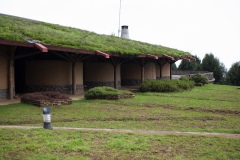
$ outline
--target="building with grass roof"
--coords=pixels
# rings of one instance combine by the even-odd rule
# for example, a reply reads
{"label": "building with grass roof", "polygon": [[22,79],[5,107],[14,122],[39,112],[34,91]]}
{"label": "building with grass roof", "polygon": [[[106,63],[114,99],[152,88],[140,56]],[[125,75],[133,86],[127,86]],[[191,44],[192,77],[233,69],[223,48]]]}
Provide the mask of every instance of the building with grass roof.
{"label": "building with grass roof", "polygon": [[124,86],[137,86],[145,79],[171,79],[171,65],[180,59],[191,60],[192,56],[190,53],[171,48],[113,36],[98,34],[84,30],[53,24],[12,16],[0,14],[0,19],[0,99],[13,99],[15,95],[23,93],[43,91],[55,91],[67,94],[81,94],[87,89],[97,86],[111,86],[116,88],[120,88]]}

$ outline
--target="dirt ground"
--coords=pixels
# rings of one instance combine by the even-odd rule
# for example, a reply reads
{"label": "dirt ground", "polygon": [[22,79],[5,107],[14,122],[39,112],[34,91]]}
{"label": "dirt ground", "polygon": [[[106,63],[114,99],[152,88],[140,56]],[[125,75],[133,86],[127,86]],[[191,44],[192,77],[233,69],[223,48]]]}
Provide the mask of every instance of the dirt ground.
{"label": "dirt ground", "polygon": [[[78,128],[60,127],[53,127],[53,130],[60,130],[79,131],[95,131],[100,132],[119,133],[125,133],[142,134],[146,134],[165,135],[187,135],[206,136],[216,137],[227,138],[240,138],[240,134],[236,134],[218,133],[198,132],[189,132],[171,131],[163,131],[145,130],[134,130],[116,129],[109,129],[91,128]],[[25,126],[0,126],[0,128],[4,128],[21,129],[28,129],[41,128],[43,127]]]}

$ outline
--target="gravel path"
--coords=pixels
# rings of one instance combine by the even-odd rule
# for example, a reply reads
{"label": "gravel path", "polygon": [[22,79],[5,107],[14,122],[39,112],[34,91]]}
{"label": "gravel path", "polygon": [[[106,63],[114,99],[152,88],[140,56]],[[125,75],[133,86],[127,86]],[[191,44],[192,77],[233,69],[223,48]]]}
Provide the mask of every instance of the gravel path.
{"label": "gravel path", "polygon": [[[240,138],[240,134],[236,134],[220,133],[199,132],[189,132],[171,131],[163,131],[145,130],[134,130],[116,129],[109,129],[91,128],[79,128],[61,127],[53,127],[54,130],[67,130],[72,131],[70,130],[77,131],[95,131],[100,132],[119,133],[125,133],[142,134],[146,134],[165,135],[188,135],[205,136],[209,136],[214,137],[214,136],[218,137],[227,138]],[[43,127],[25,126],[0,126],[0,128],[4,128],[19,129],[30,129],[41,128]]]}

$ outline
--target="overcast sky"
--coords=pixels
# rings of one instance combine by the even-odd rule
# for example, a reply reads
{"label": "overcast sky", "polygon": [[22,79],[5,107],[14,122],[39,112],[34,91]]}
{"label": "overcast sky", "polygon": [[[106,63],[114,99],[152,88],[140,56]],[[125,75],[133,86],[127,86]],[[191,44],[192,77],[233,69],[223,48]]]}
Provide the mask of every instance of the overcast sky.
{"label": "overcast sky", "polygon": [[[128,25],[130,38],[136,40],[156,44],[189,52],[193,55],[197,55],[202,60],[206,53],[212,53],[229,69],[233,63],[240,61],[240,0],[121,0],[121,14],[120,25]],[[120,0],[43,0],[39,1],[29,0],[0,0],[0,13],[8,14],[28,18],[82,29],[108,35],[114,34],[118,37]]]}

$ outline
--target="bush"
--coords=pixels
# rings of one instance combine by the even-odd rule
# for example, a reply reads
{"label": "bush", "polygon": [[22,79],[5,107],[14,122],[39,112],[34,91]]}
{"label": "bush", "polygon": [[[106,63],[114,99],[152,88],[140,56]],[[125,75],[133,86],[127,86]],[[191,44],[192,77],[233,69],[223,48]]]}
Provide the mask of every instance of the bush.
{"label": "bush", "polygon": [[200,74],[197,74],[193,76],[189,79],[195,82],[195,84],[202,84],[203,85],[208,84],[208,78],[204,75]]}
{"label": "bush", "polygon": [[173,92],[177,91],[184,90],[192,89],[194,87],[194,83],[191,81],[181,80],[183,81],[175,80],[145,80],[140,86],[140,91],[145,92],[149,91],[152,92]]}
{"label": "bush", "polygon": [[101,87],[95,87],[86,92],[85,97],[87,99],[114,99],[125,98],[129,98],[134,97],[133,93],[129,91],[123,90],[118,90],[114,88],[105,86]]}
{"label": "bush", "polygon": [[188,75],[185,75],[181,76],[179,80],[190,80],[190,77]]}

